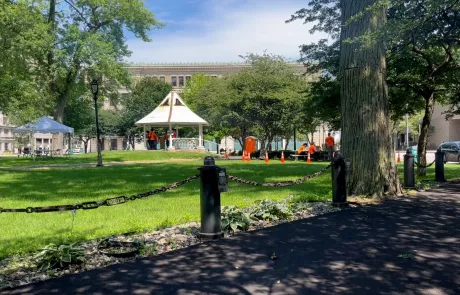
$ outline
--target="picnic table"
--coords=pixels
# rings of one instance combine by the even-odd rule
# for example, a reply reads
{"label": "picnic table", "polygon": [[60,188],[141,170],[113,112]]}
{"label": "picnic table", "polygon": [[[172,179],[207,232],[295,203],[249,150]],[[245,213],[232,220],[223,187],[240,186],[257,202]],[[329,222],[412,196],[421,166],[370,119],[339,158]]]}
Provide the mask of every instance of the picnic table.
{"label": "picnic table", "polygon": [[[329,160],[328,159],[328,152],[326,151],[320,151],[316,153],[318,153],[318,157],[314,159],[313,157],[312,160],[325,161]],[[307,159],[308,155],[301,155],[293,154],[289,156],[291,158],[295,160],[293,161],[298,161],[299,158],[301,158],[305,160]]]}

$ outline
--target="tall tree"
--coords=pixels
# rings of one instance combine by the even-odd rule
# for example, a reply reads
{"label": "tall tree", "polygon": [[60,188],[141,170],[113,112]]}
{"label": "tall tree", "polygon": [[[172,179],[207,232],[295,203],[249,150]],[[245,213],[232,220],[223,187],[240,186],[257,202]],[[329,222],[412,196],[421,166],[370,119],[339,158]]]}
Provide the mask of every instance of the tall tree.
{"label": "tall tree", "polygon": [[146,9],[142,0],[86,0],[82,1],[66,0],[60,1],[50,0],[47,18],[49,25],[49,32],[53,45],[47,54],[45,64],[51,98],[55,99],[54,113],[55,119],[62,122],[66,105],[72,98],[81,96],[88,89],[83,87],[91,78],[97,78],[101,84],[100,91],[101,97],[111,98],[115,96],[120,85],[127,85],[130,80],[121,60],[131,54],[126,45],[125,29],[133,32],[135,36],[147,42],[151,40],[146,33],[153,28],[159,28],[163,25],[158,22],[150,11]]}
{"label": "tall tree", "polygon": [[230,87],[236,94],[244,99],[247,107],[246,111],[252,123],[255,127],[256,135],[261,139],[263,148],[270,148],[271,143],[275,137],[286,133],[286,129],[291,130],[293,126],[287,122],[294,122],[294,114],[298,114],[297,110],[301,108],[306,97],[303,93],[307,93],[307,82],[298,75],[295,71],[281,56],[266,54],[260,55],[250,54],[244,57],[245,62],[251,64],[250,68],[245,69],[232,77]]}
{"label": "tall tree", "polygon": [[23,0],[16,1],[0,1],[0,111],[7,114],[18,123],[23,123],[49,112],[52,107],[47,96],[46,83],[42,74],[44,69],[39,62],[45,54],[49,46],[50,39],[47,34],[48,25],[42,18],[43,1],[36,1],[32,6],[31,1]]}
{"label": "tall tree", "polygon": [[[421,107],[424,112],[418,144],[418,152],[420,164],[426,166],[426,153],[430,124],[435,104],[446,104],[455,93],[455,89],[460,88],[460,59],[458,55],[460,43],[460,0],[427,0],[419,1],[397,0],[392,2],[388,15],[390,21],[380,32],[380,39],[388,39],[390,46],[388,55],[393,73],[389,75],[389,86],[403,89],[410,93],[405,101],[410,107],[408,111],[416,112]],[[427,170],[419,165],[418,170],[418,175],[425,175]]]}
{"label": "tall tree", "polygon": [[[458,97],[460,66],[458,54],[460,27],[460,0],[380,0],[365,8],[365,11],[373,11],[384,5],[390,6],[387,13],[388,22],[376,31],[359,36],[355,41],[362,45],[378,41],[385,41],[388,46],[387,52],[388,68],[388,80],[390,99],[390,110],[395,121],[399,120],[405,113],[414,114],[423,109],[422,131],[419,138],[418,149],[421,164],[426,165],[426,148],[428,141],[428,132],[435,104],[456,103]],[[307,22],[318,21],[311,32],[320,30],[330,34],[334,40],[340,27],[338,20],[341,13],[338,5],[340,0],[310,0],[308,8],[302,9],[292,16],[290,21],[297,19],[303,19]],[[333,61],[333,58],[321,59],[326,51],[320,43],[302,47],[305,55],[319,61],[316,65],[328,70],[328,60]],[[419,176],[426,173],[424,168],[418,168]],[[363,11],[352,17],[356,19],[362,17]]]}
{"label": "tall tree", "polygon": [[[342,22],[340,57],[341,95],[342,122],[341,151],[343,155],[351,160],[352,173],[347,181],[348,189],[355,194],[381,197],[387,194],[399,194],[400,190],[389,128],[388,89],[387,91],[386,76],[385,46],[383,42],[376,42],[364,47],[347,41],[377,31],[386,21],[386,7],[380,7],[371,12],[365,12],[367,8],[375,4],[379,0],[341,0]],[[352,17],[364,12],[360,18],[350,21]]]}

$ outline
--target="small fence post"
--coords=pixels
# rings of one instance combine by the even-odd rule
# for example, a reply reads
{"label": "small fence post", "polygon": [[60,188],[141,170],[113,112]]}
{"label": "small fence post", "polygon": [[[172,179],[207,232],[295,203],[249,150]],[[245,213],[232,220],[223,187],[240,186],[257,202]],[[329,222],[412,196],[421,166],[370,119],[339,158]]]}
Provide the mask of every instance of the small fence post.
{"label": "small fence post", "polygon": [[444,171],[444,152],[441,151],[440,148],[438,148],[435,154],[435,181],[440,182],[446,182]]}
{"label": "small fence post", "polygon": [[200,237],[203,239],[217,239],[223,236],[221,229],[221,202],[218,181],[218,171],[219,167],[216,166],[214,158],[210,157],[206,157],[204,160],[204,166],[198,168],[200,171],[200,198],[201,220],[201,226]]}
{"label": "small fence post", "polygon": [[333,195],[332,198],[332,204],[335,206],[343,206],[347,204],[346,178],[347,170],[347,164],[345,160],[341,155],[341,154],[337,152],[331,164],[332,178],[332,191]]}
{"label": "small fence post", "polygon": [[407,188],[414,188],[415,186],[415,182],[414,161],[414,156],[410,148],[408,148],[405,155],[404,156],[404,187]]}

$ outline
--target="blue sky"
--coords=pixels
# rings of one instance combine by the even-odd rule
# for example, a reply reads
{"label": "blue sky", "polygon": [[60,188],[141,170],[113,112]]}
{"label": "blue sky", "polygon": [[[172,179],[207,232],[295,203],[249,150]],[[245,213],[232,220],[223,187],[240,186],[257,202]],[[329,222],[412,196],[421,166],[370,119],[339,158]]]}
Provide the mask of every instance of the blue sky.
{"label": "blue sky", "polygon": [[278,54],[294,61],[300,57],[299,50],[299,45],[313,42],[324,36],[318,35],[311,36],[308,31],[310,26],[302,24],[302,21],[286,24],[285,20],[289,19],[291,14],[305,5],[307,1],[297,0],[144,0],[145,4],[155,15],[157,19],[167,24],[163,29],[150,32],[152,42],[146,43],[128,34],[128,45],[133,54],[127,61],[142,63],[230,62],[237,62],[242,60],[237,56],[249,53],[257,53],[262,54],[265,50],[269,53]]}

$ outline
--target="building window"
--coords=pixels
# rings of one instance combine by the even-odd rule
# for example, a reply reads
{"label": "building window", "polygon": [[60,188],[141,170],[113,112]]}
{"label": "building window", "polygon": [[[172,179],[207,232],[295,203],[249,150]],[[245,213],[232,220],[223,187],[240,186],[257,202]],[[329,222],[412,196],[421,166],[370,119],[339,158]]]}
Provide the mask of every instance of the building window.
{"label": "building window", "polygon": [[189,84],[191,81],[191,76],[187,76],[185,77],[186,81],[186,85],[190,85]]}
{"label": "building window", "polygon": [[173,87],[177,87],[177,76],[172,76],[171,79],[171,84]]}
{"label": "building window", "polygon": [[179,76],[179,87],[183,87],[184,85],[184,76]]}
{"label": "building window", "polygon": [[165,76],[161,76],[159,77],[160,81],[165,82]]}

